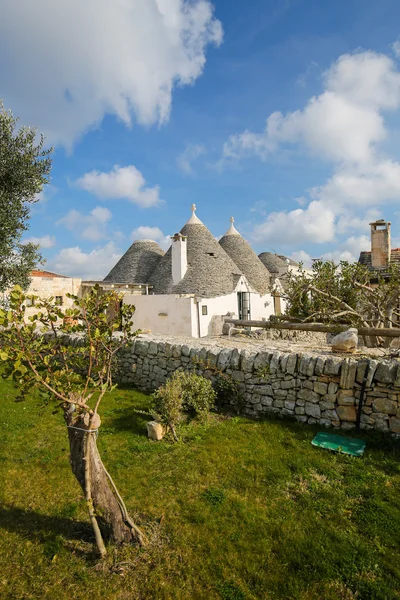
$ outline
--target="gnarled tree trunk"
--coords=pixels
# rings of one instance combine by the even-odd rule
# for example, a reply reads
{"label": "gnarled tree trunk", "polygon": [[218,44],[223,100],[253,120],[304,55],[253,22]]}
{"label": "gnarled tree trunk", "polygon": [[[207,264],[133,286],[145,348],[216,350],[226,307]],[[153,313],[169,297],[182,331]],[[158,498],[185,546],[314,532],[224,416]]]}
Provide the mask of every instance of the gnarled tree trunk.
{"label": "gnarled tree trunk", "polygon": [[90,422],[86,424],[88,413],[84,421],[82,414],[74,418],[74,411],[69,408],[64,414],[68,429],[70,452],[70,463],[74,474],[84,492],[91,520],[100,554],[104,556],[106,552],[102,539],[107,542],[112,542],[118,544],[136,542],[143,545],[145,541],[144,535],[134,523],[127,512],[125,505],[114,483],[102,463],[96,442],[96,432],[92,430]]}

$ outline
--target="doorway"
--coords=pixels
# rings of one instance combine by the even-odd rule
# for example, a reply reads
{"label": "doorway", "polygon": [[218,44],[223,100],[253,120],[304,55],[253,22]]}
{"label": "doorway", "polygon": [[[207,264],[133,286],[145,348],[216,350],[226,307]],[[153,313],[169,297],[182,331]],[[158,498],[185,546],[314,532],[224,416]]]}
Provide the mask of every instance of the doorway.
{"label": "doorway", "polygon": [[239,320],[250,320],[251,316],[250,296],[250,292],[238,292],[238,310]]}

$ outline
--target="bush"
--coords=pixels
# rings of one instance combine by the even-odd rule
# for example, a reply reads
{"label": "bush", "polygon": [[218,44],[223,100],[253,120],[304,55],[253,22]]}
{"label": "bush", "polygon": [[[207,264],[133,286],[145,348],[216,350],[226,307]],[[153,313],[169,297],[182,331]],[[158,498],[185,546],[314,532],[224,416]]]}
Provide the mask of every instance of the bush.
{"label": "bush", "polygon": [[208,415],[214,404],[216,398],[216,394],[210,381],[194,373],[190,373],[182,371],[175,371],[173,375],[153,394],[153,405],[152,414],[155,419],[164,424],[166,428],[171,430],[175,439],[177,439],[175,427],[184,417],[184,412],[197,416],[203,421],[207,419]]}
{"label": "bush", "polygon": [[214,406],[216,397],[216,393],[213,388],[211,381],[194,373],[179,371],[176,373],[176,377],[180,379],[182,386],[182,392],[183,406],[184,410],[197,416],[203,421],[206,420],[210,411]]}
{"label": "bush", "polygon": [[152,394],[153,404],[151,413],[153,417],[173,433],[174,438],[177,439],[175,427],[183,418],[183,411],[182,388],[181,381],[177,378],[173,376],[172,378],[168,379],[164,385],[160,386],[158,390]]}

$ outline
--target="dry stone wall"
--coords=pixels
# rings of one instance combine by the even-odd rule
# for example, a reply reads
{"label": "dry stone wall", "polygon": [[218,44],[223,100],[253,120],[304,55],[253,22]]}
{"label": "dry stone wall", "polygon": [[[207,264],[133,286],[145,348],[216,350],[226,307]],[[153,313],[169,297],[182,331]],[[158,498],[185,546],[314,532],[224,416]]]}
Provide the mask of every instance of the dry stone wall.
{"label": "dry stone wall", "polygon": [[388,361],[371,359],[342,358],[327,354],[321,355],[275,351],[252,352],[235,348],[210,348],[143,339],[137,338],[131,347],[123,349],[120,354],[117,378],[121,383],[131,384],[143,391],[151,392],[163,383],[177,369],[192,370],[211,379],[216,375],[210,365],[229,375],[239,384],[243,398],[243,413],[249,416],[258,417],[274,414],[292,416],[300,422],[350,430],[355,427],[362,382],[368,365],[368,373],[361,417],[361,428],[365,430],[374,429],[396,435],[400,435],[400,363],[395,360]]}

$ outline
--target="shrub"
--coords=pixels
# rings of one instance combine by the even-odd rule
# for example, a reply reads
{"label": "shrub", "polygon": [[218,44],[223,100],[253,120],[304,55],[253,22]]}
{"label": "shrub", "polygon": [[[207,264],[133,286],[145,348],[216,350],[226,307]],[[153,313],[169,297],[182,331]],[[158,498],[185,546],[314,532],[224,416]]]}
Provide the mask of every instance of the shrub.
{"label": "shrub", "polygon": [[175,373],[182,383],[182,390],[183,408],[190,413],[194,413],[197,417],[198,415],[202,421],[206,420],[210,411],[214,406],[216,397],[216,393],[213,388],[211,381],[194,373],[179,371]]}
{"label": "shrub", "polygon": [[177,440],[177,437],[175,427],[183,419],[183,414],[182,385],[180,379],[173,377],[167,380],[165,384],[159,387],[157,391],[153,393],[152,398],[153,398],[152,415],[155,419],[163,424],[166,428],[171,430],[175,440]]}
{"label": "shrub", "polygon": [[175,439],[177,439],[175,427],[183,418],[185,412],[190,413],[204,421],[207,417],[211,409],[214,405],[216,394],[210,381],[202,377],[195,374],[177,370],[173,374],[153,395],[153,408],[152,413],[153,417],[170,429]]}

